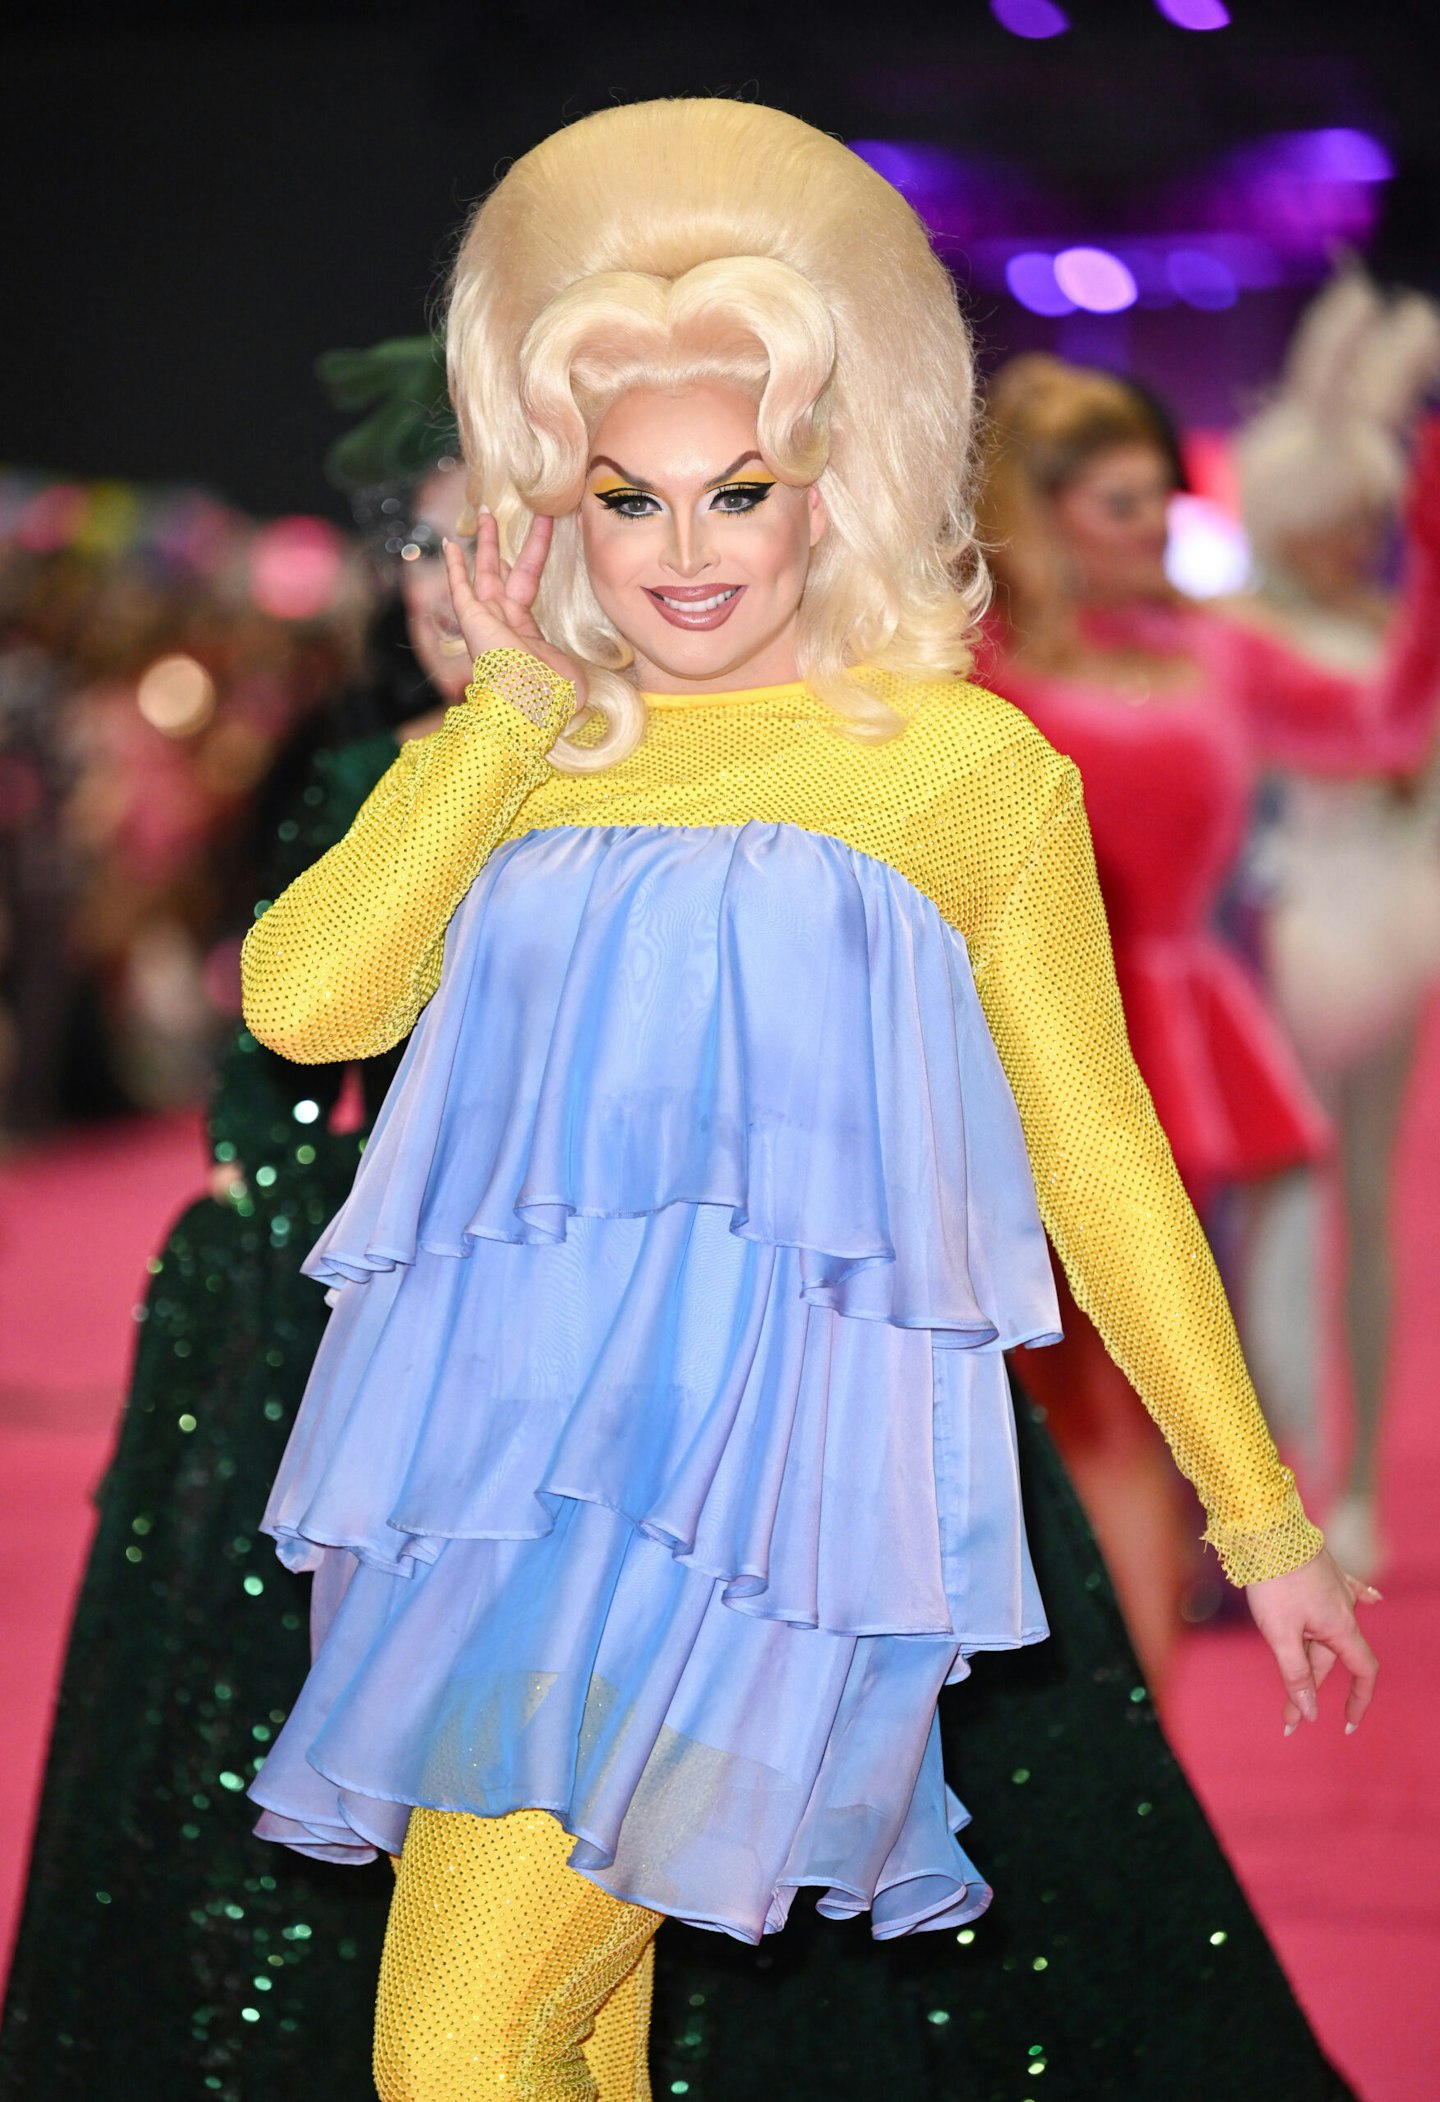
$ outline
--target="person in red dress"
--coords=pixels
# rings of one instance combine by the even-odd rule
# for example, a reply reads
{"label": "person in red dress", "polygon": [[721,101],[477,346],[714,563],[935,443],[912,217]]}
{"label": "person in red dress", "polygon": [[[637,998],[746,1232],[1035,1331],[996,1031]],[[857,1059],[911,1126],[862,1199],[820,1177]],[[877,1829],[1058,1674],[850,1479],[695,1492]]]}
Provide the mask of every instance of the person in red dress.
{"label": "person in red dress", "polygon": [[[1189,1191],[1202,1212],[1225,1186],[1254,1182],[1324,1156],[1328,1124],[1261,989],[1215,930],[1216,911],[1246,839],[1252,797],[1261,770],[1274,765],[1333,775],[1413,773],[1428,756],[1440,690],[1440,430],[1425,434],[1411,495],[1408,580],[1382,668],[1369,680],[1342,677],[1300,657],[1277,637],[1181,597],[1166,580],[1167,505],[1177,480],[1173,446],[1159,414],[1140,391],[1111,375],[1038,354],[1012,360],[993,382],[983,537],[994,550],[997,596],[987,673],[1081,770],[1132,1046]],[[1108,1562],[1151,1683],[1163,1691],[1193,1534],[1154,1427],[1084,1315],[1069,1301],[1062,1347],[1023,1353],[1022,1381],[1045,1408]]]}

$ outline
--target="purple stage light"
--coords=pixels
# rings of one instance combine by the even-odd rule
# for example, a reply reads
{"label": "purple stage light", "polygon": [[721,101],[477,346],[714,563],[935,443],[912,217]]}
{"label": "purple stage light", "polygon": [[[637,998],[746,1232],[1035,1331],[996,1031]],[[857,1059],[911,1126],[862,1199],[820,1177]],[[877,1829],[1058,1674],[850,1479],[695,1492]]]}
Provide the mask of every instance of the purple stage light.
{"label": "purple stage light", "polygon": [[849,141],[853,150],[901,193],[924,221],[932,235],[950,241],[969,241],[978,225],[992,223],[1000,216],[1005,187],[992,167],[975,156],[964,156],[949,148],[926,141],[869,139]]}
{"label": "purple stage light", "polygon": [[1062,292],[1079,308],[1102,314],[1116,313],[1136,304],[1138,288],[1133,274],[1120,258],[1103,249],[1079,246],[1062,251],[1054,260],[1054,276]]}
{"label": "purple stage light", "polygon": [[966,160],[946,147],[923,141],[864,139],[850,141],[851,149],[914,205],[919,198],[963,190],[971,186],[974,172]]}
{"label": "purple stage light", "polygon": [[1219,0],[1154,0],[1157,11],[1174,25],[1183,29],[1197,31],[1216,30],[1230,25],[1231,17],[1228,8]]}
{"label": "purple stage light", "polygon": [[1275,135],[1240,150],[1229,162],[1235,192],[1230,203],[1231,223],[1265,235],[1281,247],[1327,252],[1338,243],[1361,246],[1373,229],[1379,187],[1393,175],[1393,163],[1381,142],[1370,134],[1350,128],[1336,127]]}
{"label": "purple stage light", "polygon": [[1054,257],[1041,252],[1029,251],[1013,255],[1005,265],[1006,283],[1013,297],[1031,312],[1054,319],[1076,311],[1076,302],[1062,289],[1057,280]]}
{"label": "purple stage light", "polygon": [[[1166,223],[1199,236],[1194,245],[1216,254],[1216,236],[1240,237],[1259,242],[1274,260],[1272,267],[1287,279],[1298,271],[1303,279],[1326,271],[1335,246],[1363,247],[1373,233],[1384,184],[1395,174],[1387,147],[1372,133],[1348,127],[1328,127],[1267,135],[1233,149],[1180,182],[1162,203]],[[1257,281],[1249,267],[1243,272],[1222,255],[1242,289]]]}
{"label": "purple stage light", "polygon": [[1395,173],[1393,161],[1381,142],[1368,133],[1341,126],[1292,135],[1299,150],[1297,156],[1305,172],[1324,180],[1341,182],[1376,183],[1390,180]]}
{"label": "purple stage light", "polygon": [[1280,258],[1273,247],[1256,237],[1240,234],[1218,234],[1208,238],[1204,252],[1215,259],[1232,276],[1237,291],[1264,290],[1273,288],[1284,281],[1284,270]]}
{"label": "purple stage light", "polygon": [[962,244],[968,252],[981,242],[999,243],[1002,268],[1004,256],[1037,239],[1034,228],[1054,223],[1062,209],[1042,191],[1024,168],[997,158],[918,138],[856,138],[846,141],[851,150],[902,193],[939,241]]}
{"label": "purple stage light", "polygon": [[1236,280],[1231,271],[1217,255],[1195,248],[1182,248],[1174,251],[1167,260],[1167,277],[1175,293],[1189,305],[1203,311],[1222,311],[1234,306],[1238,297]]}
{"label": "purple stage light", "polygon": [[990,0],[990,11],[997,22],[1010,33],[1031,40],[1045,40],[1066,32],[1070,26],[1068,17],[1053,0]]}
{"label": "purple stage light", "polygon": [[1149,242],[1127,241],[1123,249],[1116,251],[1135,281],[1138,304],[1150,309],[1172,306],[1176,298],[1167,273],[1168,249]]}

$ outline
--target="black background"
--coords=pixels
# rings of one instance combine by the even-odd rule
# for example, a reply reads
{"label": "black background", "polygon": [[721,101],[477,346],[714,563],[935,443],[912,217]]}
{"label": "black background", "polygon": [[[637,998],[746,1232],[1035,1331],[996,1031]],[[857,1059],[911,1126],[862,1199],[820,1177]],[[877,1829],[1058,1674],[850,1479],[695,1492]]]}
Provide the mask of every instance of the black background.
{"label": "black background", "polygon": [[[1007,36],[980,0],[878,0],[868,9],[803,0],[579,7],[566,0],[202,4],[109,8],[85,4],[15,25],[0,40],[0,189],[6,224],[0,462],[92,476],[197,481],[257,511],[339,508],[318,463],[337,426],[312,377],[318,351],[422,327],[465,213],[512,157],[559,124],[612,100],[671,93],[739,92],[780,105],[840,135],[927,138],[1024,162],[1099,226],[1117,226],[1187,162],[1266,130],[1349,123],[1379,133],[1399,162],[1375,259],[1384,274],[1436,290],[1440,155],[1428,0],[1364,6],[1345,0],[1232,0],[1229,30],[1189,35],[1163,21],[1148,0],[1066,0],[1072,31],[1045,43]],[[992,300],[978,318],[991,355],[1006,349],[1006,303]]]}

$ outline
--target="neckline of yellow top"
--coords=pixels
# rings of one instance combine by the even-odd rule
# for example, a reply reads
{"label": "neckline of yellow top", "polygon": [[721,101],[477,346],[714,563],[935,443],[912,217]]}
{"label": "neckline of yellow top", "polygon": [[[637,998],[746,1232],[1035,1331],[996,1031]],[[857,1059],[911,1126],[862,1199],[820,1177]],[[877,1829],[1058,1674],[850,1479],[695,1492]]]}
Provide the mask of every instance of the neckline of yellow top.
{"label": "neckline of yellow top", "polygon": [[692,707],[698,703],[711,702],[737,703],[789,697],[814,698],[803,679],[791,682],[715,693],[662,693],[642,692],[642,698],[648,706],[669,707]]}

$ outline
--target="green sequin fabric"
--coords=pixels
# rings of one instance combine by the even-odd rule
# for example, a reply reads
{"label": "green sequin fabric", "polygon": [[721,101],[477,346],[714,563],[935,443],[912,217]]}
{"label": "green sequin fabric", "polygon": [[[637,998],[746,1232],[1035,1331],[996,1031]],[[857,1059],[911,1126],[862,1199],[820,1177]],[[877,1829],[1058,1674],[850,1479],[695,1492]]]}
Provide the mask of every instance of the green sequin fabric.
{"label": "green sequin fabric", "polygon": [[[248,1194],[225,1208],[206,1198],[182,1215],[157,1261],[140,1331],[134,1382],[72,1636],[0,2054],[2,2102],[359,2102],[371,2095],[371,2025],[390,1870],[326,1867],[252,1838],[253,1808],[242,1794],[308,1668],[307,1585],[284,1571],[256,1529],[325,1319],[321,1293],[297,1271],[304,1249],[345,1194],[392,1061],[365,1065],[366,1121],[347,1137],[329,1129],[344,1069],[286,1064],[241,1033],[227,1058],[212,1120],[217,1155],[245,1165]],[[1303,2102],[1341,2102],[1351,2092],[1325,2062],[1156,1723],[1097,1552],[1041,1422],[1020,1406],[1020,1449],[1031,1541],[1054,1632],[1039,1648],[976,1659],[973,1679],[941,1696],[947,1773],[974,1815],[974,1849],[998,1893],[975,1928],[882,1945],[797,1903],[787,1930],[757,1950],[668,1923],[659,1934],[652,2063],[656,2096],[709,2102],[883,2102],[923,2096],[938,2102],[1162,2102],[1245,2090]],[[381,738],[320,759],[298,811],[282,823],[274,890],[343,834],[395,749]]]}
{"label": "green sequin fabric", "polygon": [[[384,1864],[360,1871],[318,1864],[252,1838],[255,1809],[243,1794],[308,1669],[308,1582],[285,1571],[257,1527],[326,1318],[322,1292],[297,1269],[307,1247],[350,1187],[361,1139],[328,1129],[345,1070],[288,1065],[239,1033],[223,1065],[211,1124],[217,1156],[245,1166],[246,1194],[223,1206],[207,1196],[185,1210],[152,1265],[131,1389],[72,1632],[0,2046],[0,2092],[8,2102],[262,2101],[369,2096],[373,1993],[392,1879]],[[277,874],[283,879],[338,838],[396,750],[384,737],[318,758],[297,810],[281,822]],[[382,1059],[364,1077],[371,1114],[393,1063]]]}
{"label": "green sequin fabric", "polygon": [[1027,1526],[1052,1636],[1038,1647],[975,1658],[972,1679],[940,1695],[946,1774],[974,1817],[966,1839],[997,1893],[991,1909],[971,1928],[875,1944],[864,1920],[834,1924],[798,1902],[785,1930],[757,1950],[669,1923],[659,1933],[651,2061],[656,2095],[694,2102],[910,2102],[1193,2102],[1226,2095],[1284,2096],[1286,2102],[1342,2102],[1353,2093],[1324,2058],[1156,1720],[1099,1554],[1039,1412],[1017,1395],[1017,1427]]}

